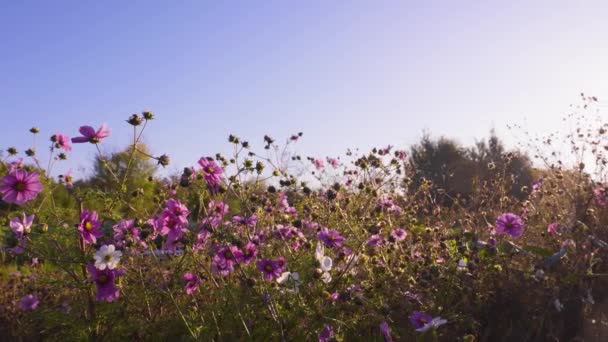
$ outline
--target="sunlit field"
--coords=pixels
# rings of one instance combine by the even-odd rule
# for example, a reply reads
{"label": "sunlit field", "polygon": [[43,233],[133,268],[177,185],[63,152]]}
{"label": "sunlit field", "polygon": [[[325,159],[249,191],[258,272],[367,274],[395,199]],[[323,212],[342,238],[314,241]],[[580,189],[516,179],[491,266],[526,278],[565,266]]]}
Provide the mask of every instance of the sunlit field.
{"label": "sunlit field", "polygon": [[[605,310],[608,240],[606,208],[608,192],[604,184],[608,144],[606,123],[595,120],[597,98],[583,95],[574,122],[580,124],[569,136],[524,141],[527,150],[507,150],[495,134],[471,147],[464,147],[447,138],[424,137],[419,143],[408,147],[381,146],[365,153],[348,152],[341,156],[303,156],[295,152],[299,144],[306,144],[306,134],[297,133],[273,137],[226,137],[235,152],[227,156],[204,151],[178,174],[162,176],[157,171],[171,164],[171,154],[152,155],[140,139],[147,126],[163,124],[164,116],[147,111],[125,117],[126,122],[114,122],[43,137],[36,126],[29,131],[36,145],[6,148],[2,153],[0,219],[3,246],[0,273],[0,334],[4,340],[189,340],[220,341],[251,340],[270,341],[532,341],[601,340],[606,331]],[[75,181],[72,173],[57,174],[53,169],[71,155],[97,150],[93,174]],[[112,139],[112,125],[130,125],[133,129],[133,142],[117,153],[104,154],[99,147]],[[50,150],[48,161],[39,160],[37,151]],[[569,150],[552,147],[553,141],[565,142]]]}

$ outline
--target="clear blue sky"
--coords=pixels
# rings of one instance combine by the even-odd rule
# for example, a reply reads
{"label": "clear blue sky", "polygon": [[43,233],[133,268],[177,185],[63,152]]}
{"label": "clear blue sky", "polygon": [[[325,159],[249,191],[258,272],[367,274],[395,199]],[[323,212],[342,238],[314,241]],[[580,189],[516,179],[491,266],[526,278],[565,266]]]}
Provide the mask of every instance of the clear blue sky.
{"label": "clear blue sky", "polygon": [[[149,108],[158,115],[145,138],[155,153],[169,153],[175,168],[194,164],[200,156],[226,150],[226,137],[230,132],[246,138],[260,147],[263,134],[284,138],[297,131],[305,132],[300,151],[315,156],[337,155],[347,148],[392,144],[400,147],[416,141],[425,129],[436,135],[447,135],[468,143],[485,136],[492,126],[509,139],[505,124],[527,122],[534,132],[552,129],[581,91],[608,98],[608,5],[602,1],[180,1],[0,1],[0,116],[3,128],[0,137],[0,150],[12,145],[24,150],[31,141],[26,131],[33,125],[41,127],[43,140],[56,131],[75,136],[79,125],[108,123],[114,134],[103,146],[105,151],[113,151],[128,143],[130,128],[124,121],[130,114]],[[77,145],[70,156],[69,168],[89,167],[95,151],[91,145]]]}

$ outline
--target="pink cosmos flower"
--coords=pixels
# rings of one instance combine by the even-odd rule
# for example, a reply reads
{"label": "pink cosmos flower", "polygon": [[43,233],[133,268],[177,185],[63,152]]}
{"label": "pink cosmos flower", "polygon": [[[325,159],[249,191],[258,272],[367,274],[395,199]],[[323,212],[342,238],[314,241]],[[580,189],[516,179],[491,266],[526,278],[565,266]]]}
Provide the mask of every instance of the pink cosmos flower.
{"label": "pink cosmos flower", "polygon": [[226,277],[228,275],[235,270],[234,269],[235,264],[242,261],[243,255],[242,251],[235,246],[227,246],[219,249],[214,257],[213,257],[211,269],[213,273],[216,273]]}
{"label": "pink cosmos flower", "polygon": [[98,213],[95,211],[91,211],[84,209],[80,216],[81,220],[78,226],[78,231],[80,232],[83,239],[86,244],[92,244],[96,243],[96,239],[104,235],[100,228],[101,224],[98,218]]}
{"label": "pink cosmos flower", "polygon": [[257,216],[254,214],[248,218],[246,217],[237,216],[235,215],[232,220],[235,223],[245,225],[252,227],[254,227],[257,223]]}
{"label": "pink cosmos flower", "polygon": [[340,234],[337,230],[331,230],[324,228],[317,233],[317,238],[323,242],[327,247],[331,248],[335,247],[340,248],[346,239],[342,236]]}
{"label": "pink cosmos flower", "polygon": [[313,162],[314,165],[317,170],[321,170],[324,166],[324,161],[321,159],[314,159]]}
{"label": "pink cosmos flower", "polygon": [[129,220],[123,219],[113,226],[114,236],[114,240],[117,246],[121,248],[130,247],[134,248],[138,247],[147,248],[146,242],[141,239],[140,235],[141,233],[139,228],[135,226],[135,220],[131,219]]}
{"label": "pink cosmos flower", "polygon": [[511,213],[505,213],[497,218],[496,223],[496,232],[499,233],[511,235],[513,237],[519,237],[523,234],[524,228],[524,223],[522,219],[518,215]]}
{"label": "pink cosmos flower", "polygon": [[319,333],[318,337],[318,341],[321,342],[327,342],[331,341],[334,337],[334,332],[333,327],[327,324],[324,324],[323,327],[322,331]]}
{"label": "pink cosmos flower", "polygon": [[78,131],[83,135],[80,137],[76,137],[71,139],[72,143],[84,143],[88,142],[96,144],[102,141],[102,140],[110,135],[110,130],[104,122],[96,132],[93,127],[89,126],[81,126]]}
{"label": "pink cosmos flower", "polygon": [[211,234],[210,232],[203,227],[200,227],[199,226],[200,230],[196,237],[196,240],[193,245],[193,251],[197,252],[203,249],[209,238]]}
{"label": "pink cosmos flower", "polygon": [[95,267],[94,264],[90,264],[86,267],[88,271],[91,276],[88,281],[96,283],[97,291],[97,295],[96,299],[99,301],[104,300],[108,302],[112,302],[118,298],[120,294],[119,290],[116,286],[116,279],[120,276],[124,275],[125,271],[121,269],[108,269],[100,270]]}
{"label": "pink cosmos flower", "polygon": [[340,162],[337,160],[339,159],[327,157],[327,162],[334,168],[338,168],[340,166]]}
{"label": "pink cosmos flower", "polygon": [[197,290],[199,286],[201,281],[199,277],[195,274],[191,273],[187,273],[183,274],[182,278],[184,282],[184,286],[185,290],[188,295],[192,295]]}
{"label": "pink cosmos flower", "polygon": [[382,155],[386,155],[390,152],[393,147],[392,145],[388,145],[387,147],[380,149],[380,154]]}
{"label": "pink cosmos flower", "polygon": [[242,260],[244,264],[248,264],[257,256],[258,252],[256,245],[249,241],[243,249],[242,256]]}
{"label": "pink cosmos flower", "polygon": [[4,176],[1,180],[2,184],[0,187],[0,193],[2,193],[2,200],[8,203],[14,203],[18,205],[22,205],[36,198],[38,194],[42,191],[43,186],[40,182],[38,173],[34,172],[29,172],[23,169],[17,169]]}
{"label": "pink cosmos flower", "polygon": [[223,169],[215,163],[215,161],[211,158],[201,157],[198,162],[202,168],[203,176],[210,189],[217,190],[217,189],[221,182],[221,177],[223,173]]}
{"label": "pink cosmos flower", "polygon": [[24,235],[20,236],[16,235],[7,239],[7,249],[11,254],[16,255],[22,254],[25,251],[26,247],[26,241],[27,241]]}
{"label": "pink cosmos flower", "polygon": [[26,216],[26,214],[22,212],[22,218],[15,217],[11,219],[9,225],[14,234],[19,238],[30,232],[31,228],[35,215]]}
{"label": "pink cosmos flower", "polygon": [[72,150],[72,146],[70,144],[70,138],[67,136],[60,133],[56,133],[51,137],[51,141],[55,143],[54,144],[55,148],[59,148],[64,150],[66,151],[70,151]]}
{"label": "pink cosmos flower", "polygon": [[407,237],[407,233],[404,229],[400,228],[395,228],[390,232],[390,236],[396,241],[402,241]]}
{"label": "pink cosmos flower", "polygon": [[373,234],[375,235],[371,235],[367,240],[367,244],[371,246],[382,246],[384,241],[383,240],[382,236],[381,236],[377,234]]}
{"label": "pink cosmos flower", "polygon": [[8,168],[8,173],[11,173],[19,169],[22,169],[24,165],[23,162],[23,158],[19,158],[19,159],[9,163]]}
{"label": "pink cosmos flower", "polygon": [[269,259],[262,259],[257,262],[257,268],[263,273],[265,280],[271,281],[279,277],[282,273],[285,265],[285,261],[283,257],[281,257],[275,260]]}
{"label": "pink cosmos flower", "polygon": [[597,202],[598,206],[605,207],[608,202],[608,193],[604,187],[598,187],[593,190],[596,202]]}
{"label": "pink cosmos flower", "polygon": [[19,301],[19,308],[24,311],[31,311],[35,310],[38,306],[40,302],[38,298],[35,295],[29,294],[25,296]]}
{"label": "pink cosmos flower", "polygon": [[297,210],[293,207],[289,205],[287,194],[284,193],[284,192],[280,192],[282,193],[279,193],[279,200],[277,206],[279,209],[288,214],[289,214],[293,215],[297,213]]}
{"label": "pink cosmos flower", "polygon": [[558,223],[554,222],[554,223],[549,224],[547,228],[547,232],[552,235],[556,235],[559,234],[559,228],[560,228]]}
{"label": "pink cosmos flower", "polygon": [[383,321],[379,326],[385,342],[393,342],[393,340],[390,334],[390,329],[388,323],[385,321]]}

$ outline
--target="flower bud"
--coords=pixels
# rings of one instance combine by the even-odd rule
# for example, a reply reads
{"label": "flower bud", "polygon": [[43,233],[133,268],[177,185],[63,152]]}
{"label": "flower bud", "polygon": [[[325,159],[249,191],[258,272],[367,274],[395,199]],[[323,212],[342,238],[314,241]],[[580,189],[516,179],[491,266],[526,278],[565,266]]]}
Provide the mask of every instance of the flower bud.
{"label": "flower bud", "polygon": [[11,155],[16,155],[18,152],[16,148],[14,147],[9,147],[7,150],[8,154]]}
{"label": "flower bud", "polygon": [[32,127],[30,130],[30,131],[32,134],[36,134],[39,133],[40,129],[39,131],[39,128],[35,127]]}
{"label": "flower bud", "polygon": [[145,120],[153,120],[154,118],[154,116],[152,112],[150,111],[144,111],[143,110],[142,115]]}
{"label": "flower bud", "polygon": [[164,154],[157,158],[158,160],[158,164],[164,167],[168,166],[170,161],[170,159],[168,155]]}
{"label": "flower bud", "polygon": [[143,120],[140,116],[136,114],[132,114],[127,121],[127,122],[133,126],[139,126],[143,121]]}

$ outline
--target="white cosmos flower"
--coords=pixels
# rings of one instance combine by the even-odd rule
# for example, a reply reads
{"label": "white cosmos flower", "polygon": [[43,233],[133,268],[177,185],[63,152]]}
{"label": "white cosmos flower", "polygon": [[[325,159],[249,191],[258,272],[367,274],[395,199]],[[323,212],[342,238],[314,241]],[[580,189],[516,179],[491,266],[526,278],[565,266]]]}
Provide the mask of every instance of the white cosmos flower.
{"label": "white cosmos flower", "polygon": [[434,329],[448,322],[447,321],[447,320],[440,317],[436,317],[431,320],[431,321],[427,323],[422,327],[418,329],[415,330],[419,332],[424,332],[430,329]]}
{"label": "white cosmos flower", "polygon": [[288,291],[297,293],[299,290],[299,285],[301,285],[300,277],[298,272],[284,272],[275,280],[281,285],[282,285],[286,286]]}
{"label": "white cosmos flower", "polygon": [[332,280],[332,278],[329,272],[325,272],[321,275],[321,279],[325,284],[330,283]]}
{"label": "white cosmos flower", "polygon": [[316,246],[315,255],[316,260],[320,263],[322,263],[322,260],[324,256],[324,247],[319,241]]}
{"label": "white cosmos flower", "polygon": [[288,281],[292,282],[297,285],[301,284],[299,274],[298,272],[284,272],[275,280],[280,284],[284,284],[288,282]]}
{"label": "white cosmos flower", "polygon": [[332,268],[333,262],[331,258],[326,256],[324,256],[320,261],[320,266],[322,270],[322,271],[327,272],[331,270]]}
{"label": "white cosmos flower", "polygon": [[287,282],[291,273],[289,272],[283,272],[276,280],[279,284],[283,284]]}
{"label": "white cosmos flower", "polygon": [[105,245],[101,246],[99,250],[94,254],[95,263],[95,267],[100,270],[108,269],[112,269],[116,268],[116,267],[119,262],[122,255],[122,252],[116,250],[114,245],[110,244],[111,245]]}

